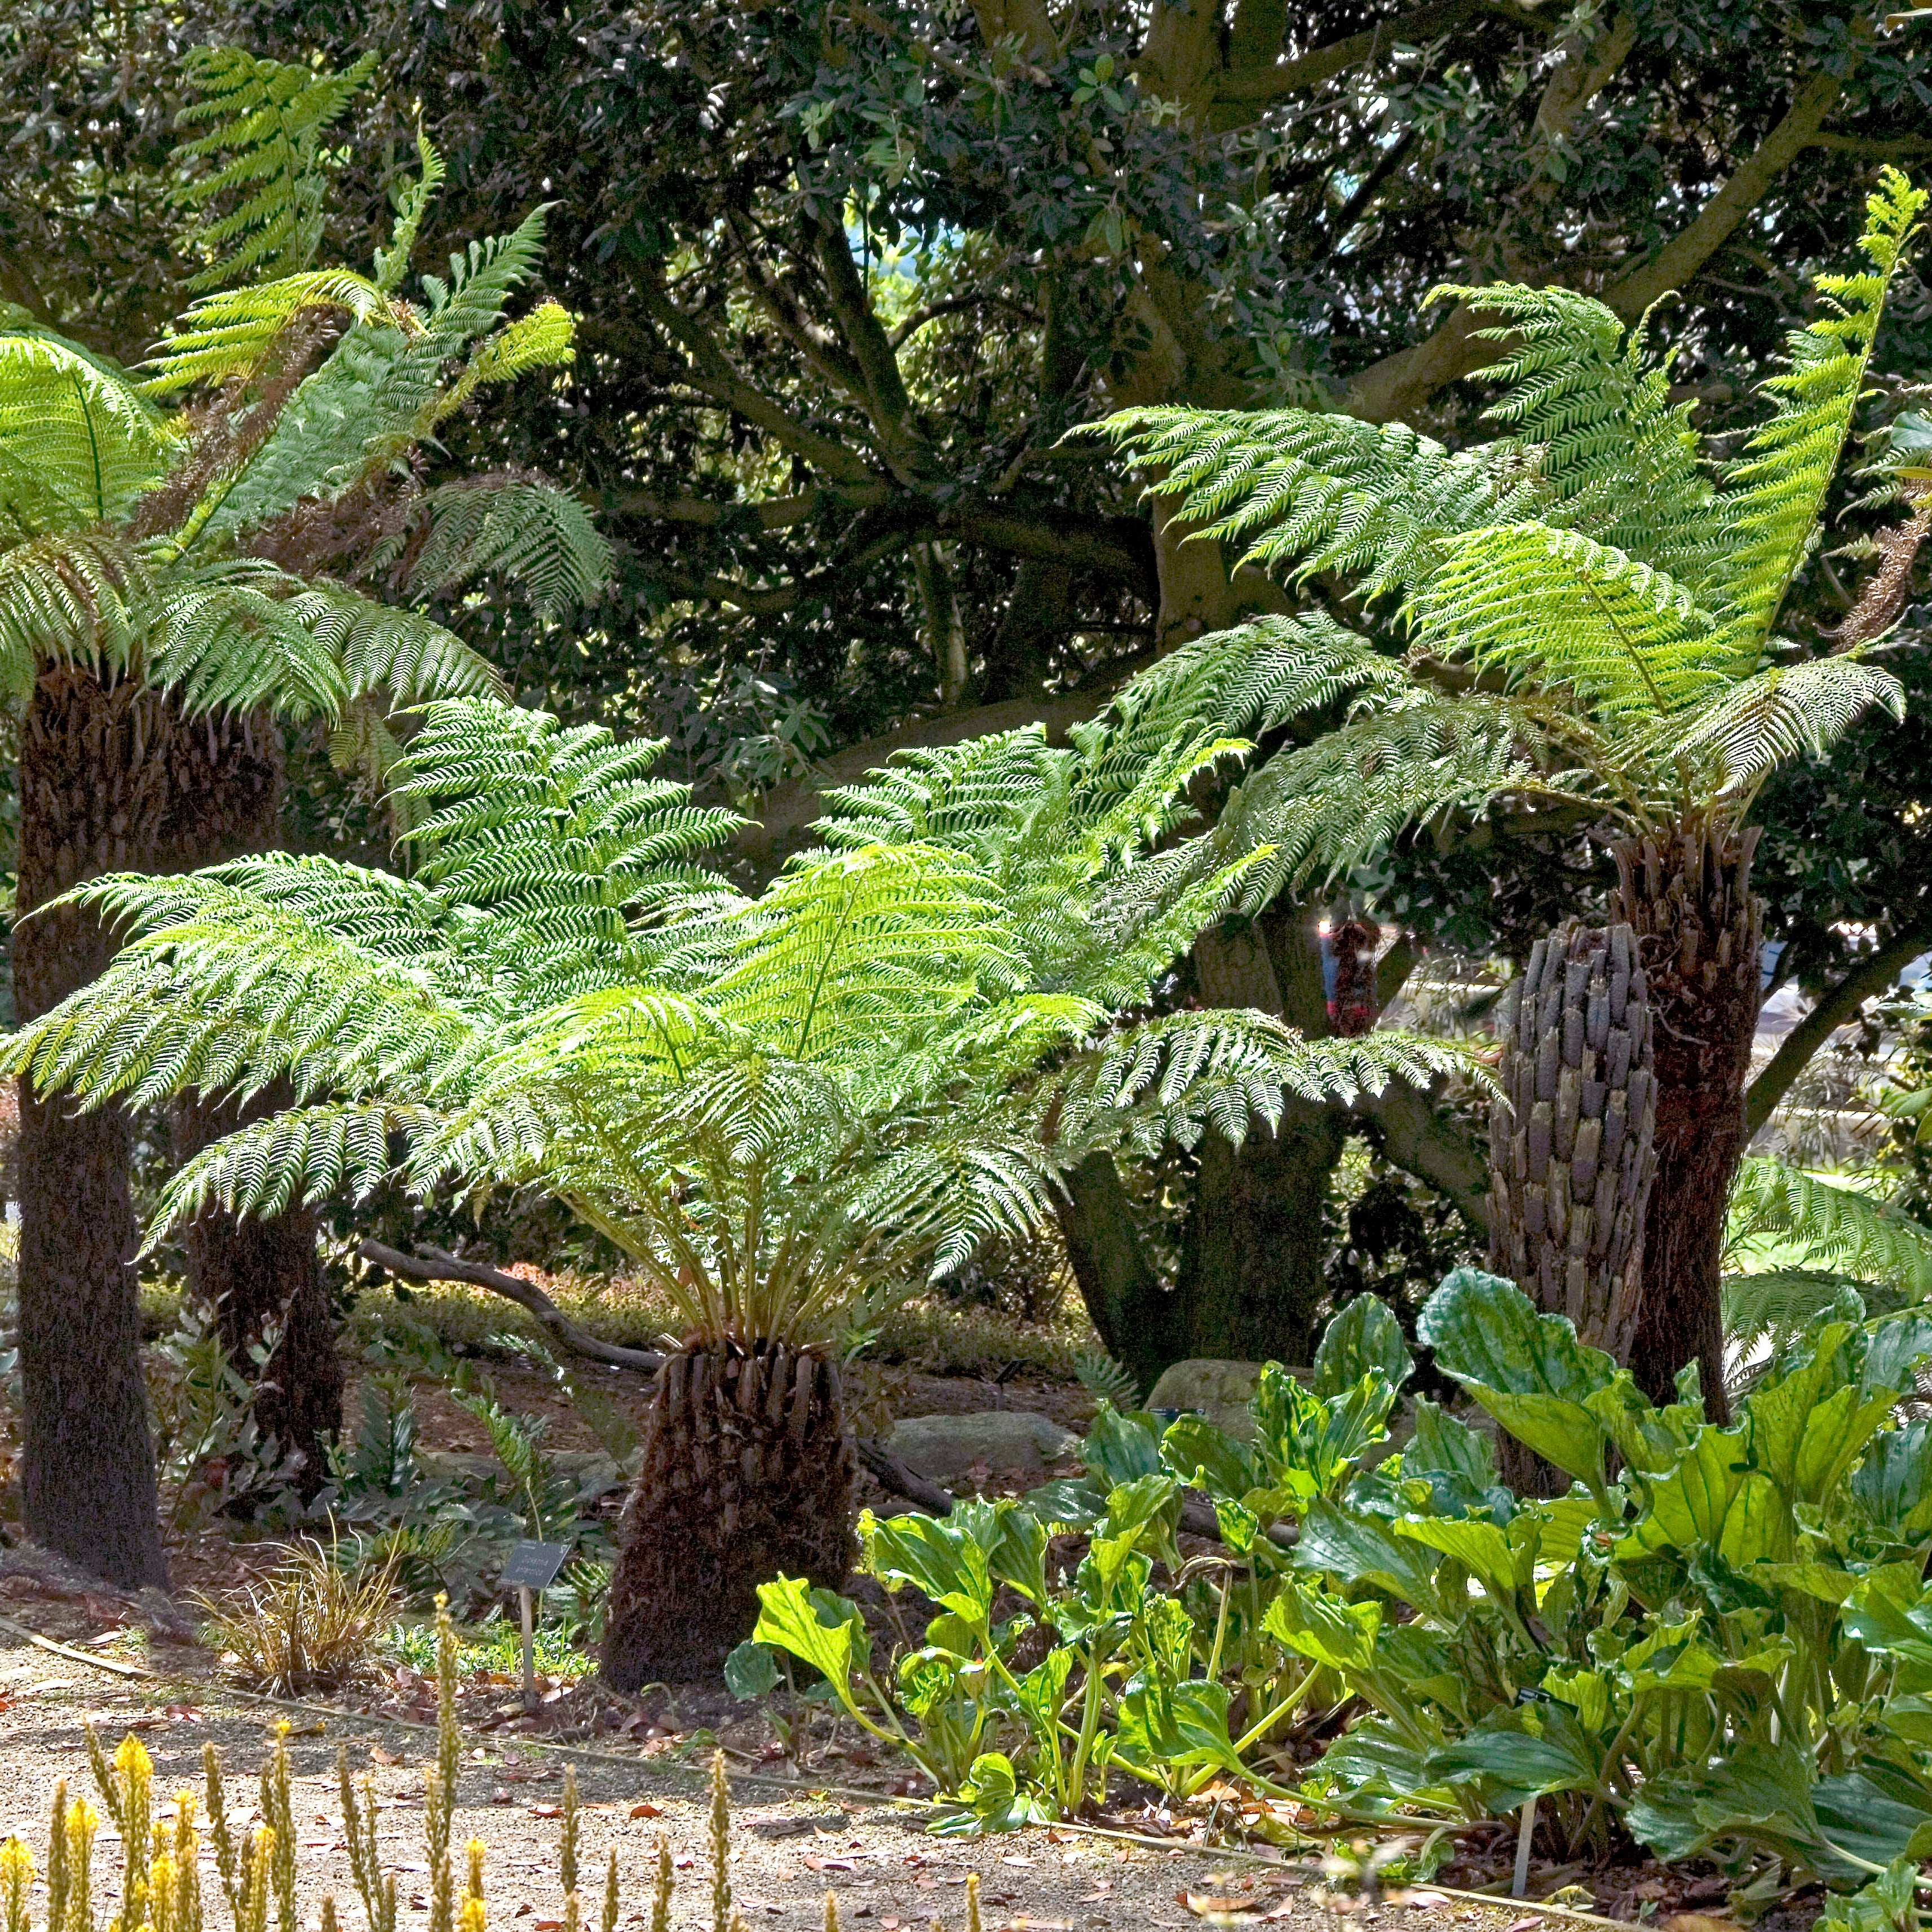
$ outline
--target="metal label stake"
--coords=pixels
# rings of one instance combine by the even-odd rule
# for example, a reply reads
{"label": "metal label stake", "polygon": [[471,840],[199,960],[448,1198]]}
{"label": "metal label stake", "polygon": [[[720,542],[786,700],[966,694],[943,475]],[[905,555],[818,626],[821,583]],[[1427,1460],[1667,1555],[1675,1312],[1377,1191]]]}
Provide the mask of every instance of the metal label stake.
{"label": "metal label stake", "polygon": [[526,1540],[515,1544],[505,1564],[499,1582],[503,1588],[515,1588],[518,1594],[521,1626],[523,1702],[526,1712],[535,1712],[538,1707],[534,1666],[534,1620],[536,1596],[554,1580],[569,1553],[571,1546]]}

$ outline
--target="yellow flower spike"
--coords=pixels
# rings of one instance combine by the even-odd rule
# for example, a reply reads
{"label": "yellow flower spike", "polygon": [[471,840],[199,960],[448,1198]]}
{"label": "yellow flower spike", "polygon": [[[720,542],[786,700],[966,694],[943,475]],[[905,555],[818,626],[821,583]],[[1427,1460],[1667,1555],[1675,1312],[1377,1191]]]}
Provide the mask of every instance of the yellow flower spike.
{"label": "yellow flower spike", "polygon": [[472,1837],[467,1842],[467,1880],[465,1897],[480,1900],[484,1898],[484,1864],[488,1847],[480,1838]]}
{"label": "yellow flower spike", "polygon": [[76,1800],[66,1808],[67,1868],[67,1910],[63,1925],[50,1932],[94,1932],[91,1888],[91,1852],[99,1816],[84,1800]]}
{"label": "yellow flower spike", "polygon": [[966,1907],[967,1921],[966,1932],[982,1932],[980,1898],[981,1882],[979,1874],[970,1873],[966,1881]]}
{"label": "yellow flower spike", "polygon": [[566,1766],[562,1797],[562,1825],[560,1858],[561,1888],[567,1898],[578,1890],[578,1858],[580,1823],[579,1796],[574,1766]]}
{"label": "yellow flower spike", "polygon": [[154,1856],[151,1863],[148,1882],[148,1914],[154,1932],[176,1932],[175,1919],[176,1887],[172,1858],[165,1848]]}
{"label": "yellow flower spike", "polygon": [[712,1862],[712,1904],[713,1932],[733,1932],[734,1910],[729,1872],[730,1852],[730,1815],[729,1789],[722,1749],[714,1751],[712,1762],[712,1790],[710,1827]]}
{"label": "yellow flower spike", "polygon": [[47,1932],[62,1932],[65,1922],[67,1896],[69,1888],[67,1826],[67,1781],[64,1778],[56,1781],[51,1804],[49,1843]]}
{"label": "yellow flower spike", "polygon": [[320,1912],[320,1932],[339,1932],[334,1894],[326,1894],[321,1900]]}
{"label": "yellow flower spike", "polygon": [[828,1888],[824,1896],[824,1932],[840,1932],[840,1929],[836,1894]]}
{"label": "yellow flower spike", "polygon": [[475,1897],[466,1897],[463,1904],[460,1920],[460,1932],[485,1932],[485,1908],[483,1899]]}
{"label": "yellow flower spike", "polygon": [[0,1846],[0,1894],[4,1894],[5,1932],[29,1932],[28,1901],[34,1876],[33,1862],[26,1846],[17,1836],[10,1835]]}

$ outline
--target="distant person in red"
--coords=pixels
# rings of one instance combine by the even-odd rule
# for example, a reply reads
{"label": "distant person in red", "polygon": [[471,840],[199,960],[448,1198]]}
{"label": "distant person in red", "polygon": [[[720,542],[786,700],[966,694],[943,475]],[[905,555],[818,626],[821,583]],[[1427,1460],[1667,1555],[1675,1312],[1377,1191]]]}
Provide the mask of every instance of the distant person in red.
{"label": "distant person in red", "polygon": [[1352,916],[1334,926],[1327,944],[1334,965],[1328,1006],[1330,1021],[1336,1034],[1344,1036],[1359,1036],[1372,1029],[1376,1018],[1375,957],[1382,937],[1377,926]]}

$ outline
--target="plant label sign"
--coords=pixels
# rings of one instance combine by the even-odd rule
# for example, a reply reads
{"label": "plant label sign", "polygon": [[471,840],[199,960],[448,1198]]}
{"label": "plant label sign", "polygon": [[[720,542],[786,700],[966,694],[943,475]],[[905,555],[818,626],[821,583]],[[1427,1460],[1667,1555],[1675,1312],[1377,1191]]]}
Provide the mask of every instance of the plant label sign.
{"label": "plant label sign", "polygon": [[569,1552],[570,1545],[524,1540],[518,1542],[513,1547],[500,1574],[501,1587],[542,1591],[553,1583]]}

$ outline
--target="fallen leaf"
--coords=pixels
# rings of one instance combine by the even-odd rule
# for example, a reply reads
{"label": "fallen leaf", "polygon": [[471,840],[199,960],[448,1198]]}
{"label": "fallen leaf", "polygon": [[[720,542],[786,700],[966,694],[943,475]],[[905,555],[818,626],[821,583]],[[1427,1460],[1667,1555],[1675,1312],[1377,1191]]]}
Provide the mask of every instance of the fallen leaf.
{"label": "fallen leaf", "polygon": [[628,1816],[634,1819],[662,1817],[664,1814],[663,1809],[647,1802],[641,1802],[634,1804],[630,1808]]}
{"label": "fallen leaf", "polygon": [[1662,1932],[1737,1932],[1736,1922],[1731,1918],[1684,1911],[1660,1921]]}
{"label": "fallen leaf", "polygon": [[1022,1867],[1031,1867],[1037,1862],[1033,1857],[1022,1855],[1006,1855],[1000,1858],[1000,1862],[1009,1866]]}
{"label": "fallen leaf", "polygon": [[894,1916],[887,1916],[881,1918],[880,1922],[883,1932],[898,1932],[904,1922],[900,1918]]}
{"label": "fallen leaf", "polygon": [[852,1858],[840,1857],[825,1858],[807,1856],[802,1861],[807,1868],[814,1871],[854,1871],[856,1869],[855,1862]]}
{"label": "fallen leaf", "polygon": [[1236,1922],[1255,1917],[1263,1902],[1256,1898],[1196,1894],[1184,1890],[1175,1894],[1177,1901],[1192,1913],[1215,1923]]}
{"label": "fallen leaf", "polygon": [[1538,1932],[1545,1922],[1536,1916],[1528,1916],[1514,1921],[1505,1929],[1505,1932]]}
{"label": "fallen leaf", "polygon": [[490,1802],[494,1804],[508,1804],[515,1802],[513,1795],[506,1787],[497,1786],[490,1793]]}
{"label": "fallen leaf", "polygon": [[533,1922],[533,1932],[562,1932],[562,1922],[560,1919],[540,1919]]}
{"label": "fallen leaf", "polygon": [[563,1808],[560,1804],[534,1804],[528,1808],[530,1816],[542,1818],[556,1818],[562,1816]]}
{"label": "fallen leaf", "polygon": [[400,1754],[392,1752],[380,1744],[371,1744],[369,1748],[370,1760],[376,1765],[386,1767],[400,1765],[404,1761]]}

